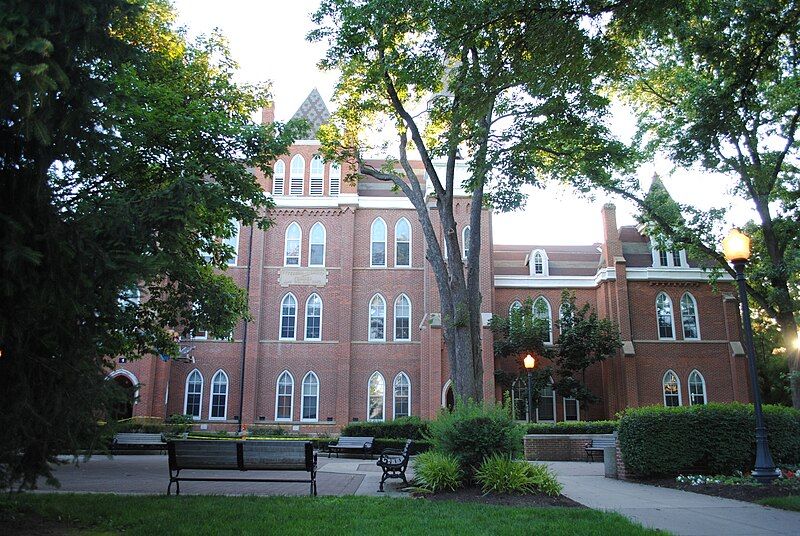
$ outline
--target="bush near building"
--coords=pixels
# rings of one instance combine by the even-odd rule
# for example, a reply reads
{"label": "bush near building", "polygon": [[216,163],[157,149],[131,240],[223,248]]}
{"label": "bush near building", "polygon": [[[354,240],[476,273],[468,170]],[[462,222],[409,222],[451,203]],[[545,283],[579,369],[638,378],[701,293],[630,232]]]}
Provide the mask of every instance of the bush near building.
{"label": "bush near building", "polygon": [[[688,471],[707,474],[729,474],[752,469],[755,458],[755,419],[752,405],[733,403],[675,407],[650,406],[625,410],[619,421],[619,439],[622,456],[627,470],[638,476],[669,476]],[[800,462],[800,411],[786,407],[765,405],[764,412],[770,450],[775,463],[792,464]]]}
{"label": "bush near building", "polygon": [[407,417],[399,418],[392,421],[378,422],[356,422],[350,423],[343,427],[341,432],[341,436],[369,437],[394,439],[413,439],[414,441],[425,439],[429,432],[429,425],[428,421],[424,421],[417,417]]}
{"label": "bush near building", "polygon": [[532,423],[527,425],[527,434],[610,434],[616,432],[618,425],[618,421],[612,420],[601,420],[597,421],[580,421],[549,423]]}

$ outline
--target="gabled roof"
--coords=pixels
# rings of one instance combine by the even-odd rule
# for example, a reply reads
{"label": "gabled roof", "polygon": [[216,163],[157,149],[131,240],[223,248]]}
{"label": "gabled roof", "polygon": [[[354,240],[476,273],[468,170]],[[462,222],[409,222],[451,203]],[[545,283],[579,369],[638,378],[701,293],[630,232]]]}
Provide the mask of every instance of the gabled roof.
{"label": "gabled roof", "polygon": [[322,97],[316,88],[314,88],[292,117],[292,119],[305,119],[310,124],[310,130],[308,136],[309,139],[316,139],[317,132],[320,126],[328,120],[331,115]]}
{"label": "gabled roof", "polygon": [[539,249],[545,251],[548,258],[549,276],[592,276],[597,273],[600,257],[599,244],[570,246],[560,245],[497,245],[493,246],[493,262],[495,275],[529,275],[529,268],[526,264],[526,259],[534,250]]}

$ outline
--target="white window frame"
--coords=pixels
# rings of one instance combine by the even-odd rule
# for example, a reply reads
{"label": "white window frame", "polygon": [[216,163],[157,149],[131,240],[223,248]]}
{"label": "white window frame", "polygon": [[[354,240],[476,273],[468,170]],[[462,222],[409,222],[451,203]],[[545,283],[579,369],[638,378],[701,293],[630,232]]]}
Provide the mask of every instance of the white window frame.
{"label": "white window frame", "polygon": [[[573,397],[562,397],[564,422],[578,422],[581,420],[580,415],[580,404],[578,400]],[[567,414],[566,407],[567,401],[575,401],[576,409],[576,413],[577,419],[573,421],[567,419]]]}
{"label": "white window frame", "polygon": [[536,311],[536,304],[541,300],[546,304],[547,308],[547,318],[549,326],[549,340],[544,342],[546,344],[553,345],[553,319],[552,308],[549,300],[542,295],[540,295],[533,301],[531,309],[531,314],[533,318],[537,318]]}
{"label": "white window frame", "polygon": [[[701,340],[701,336],[698,305],[695,297],[688,291],[681,296],[679,303],[681,318],[681,326],[684,340]],[[685,330],[684,323],[683,300],[688,297],[692,304],[694,311],[694,315],[695,329],[697,333],[697,337],[687,337]]]}
{"label": "white window frame", "polygon": [[[656,324],[658,340],[663,340],[672,341],[676,340],[675,323],[675,312],[674,305],[669,295],[666,292],[662,291],[657,294],[655,302]],[[671,337],[662,337],[660,330],[660,322],[658,309],[658,301],[661,296],[665,297],[669,306],[670,310],[671,329],[672,335]]]}
{"label": "white window frame", "polygon": [[[292,157],[290,164],[290,171],[289,169],[290,184],[289,195],[294,196],[300,196],[304,195],[304,190],[305,168],[306,167],[305,160],[302,155],[297,154]],[[299,193],[296,193],[296,190],[295,186],[299,180]],[[300,166],[295,166],[295,162],[299,162]],[[298,175],[298,167],[302,169]]]}
{"label": "white window frame", "polygon": [[324,188],[325,182],[324,178],[325,174],[325,165],[321,156],[315,155],[312,159],[310,164],[309,195],[312,196],[320,196],[324,195]]}
{"label": "white window frame", "polygon": [[[297,267],[301,266],[302,260],[302,228],[299,223],[293,220],[286,228],[284,235],[284,246],[283,261],[285,267]],[[288,252],[289,233],[291,229],[297,229],[298,238],[297,259],[297,264],[289,264],[288,261],[289,257]]]}
{"label": "white window frame", "polygon": [[[537,404],[536,411],[536,422],[554,423],[557,422],[556,401],[557,394],[554,389],[554,383],[551,377],[547,385],[549,386],[553,394],[551,398],[552,398],[553,420],[541,420],[539,416],[539,408],[541,407],[541,403]],[[541,389],[535,396],[541,401]]]}
{"label": "white window frame", "polygon": [[231,246],[234,250],[234,257],[227,259],[227,266],[237,266],[238,262],[238,256],[240,240],[240,236],[241,226],[238,220],[234,219],[231,219],[231,223],[235,230],[233,235],[229,238],[223,240],[224,244]]}
{"label": "white window frame", "polygon": [[412,414],[412,384],[409,376],[405,372],[401,371],[395,377],[392,383],[393,397],[393,420],[399,418],[396,411],[397,409],[397,392],[395,388],[395,384],[398,379],[402,377],[406,380],[408,387],[408,415],[404,415],[400,417],[410,417]]}
{"label": "white window frame", "polygon": [[[327,249],[326,245],[327,237],[327,231],[325,225],[320,222],[316,222],[310,229],[309,237],[308,260],[308,267],[324,267],[326,264],[326,259]],[[321,244],[318,242],[314,242],[314,229],[322,229],[322,264],[312,264],[312,246]]]}
{"label": "white window frame", "polygon": [[340,195],[341,191],[341,165],[335,162],[332,162],[329,167],[329,181],[328,196],[336,196]]}
{"label": "white window frame", "polygon": [[[378,216],[373,221],[370,227],[370,245],[369,249],[370,267],[379,267],[383,268],[387,267],[387,239],[388,229],[384,219]],[[384,256],[384,264],[373,264],[373,244],[383,242]],[[383,241],[377,241],[373,239],[375,226],[380,221],[383,226]]]}
{"label": "white window frame", "polygon": [[[386,422],[386,385],[385,376],[376,369],[369,377],[367,386],[366,417],[367,422]],[[370,384],[372,383],[372,379],[376,377],[376,375],[382,379],[383,383],[382,408],[382,419],[374,419],[370,418]]]}
{"label": "white window frame", "polygon": [[662,399],[664,407],[677,407],[675,406],[668,406],[667,401],[665,388],[667,384],[666,381],[667,376],[670,374],[674,375],[677,385],[678,407],[683,406],[682,397],[682,391],[681,387],[680,378],[678,374],[672,369],[668,369],[662,377],[662,384],[661,389],[662,395]]}
{"label": "white window frame", "polygon": [[509,313],[510,314],[513,310],[522,308],[522,302],[519,300],[515,300],[511,302],[508,309]]}
{"label": "white window frame", "polygon": [[656,241],[651,238],[651,244],[652,266],[655,268],[676,268],[680,269],[689,268],[687,255],[685,249],[678,250],[680,263],[677,267],[674,262],[673,255],[674,248],[670,247],[670,244],[665,244],[665,248],[663,249],[666,253],[667,264],[661,264],[660,254],[662,250]]}
{"label": "white window frame", "polygon": [[467,225],[462,230],[461,236],[462,242],[462,258],[466,263],[469,251],[469,243],[471,231],[471,226]]}
{"label": "white window frame", "polygon": [[[286,163],[280,159],[275,162],[273,169],[273,187],[272,192],[273,196],[281,196],[285,195],[286,177]],[[280,178],[280,189],[277,188],[278,180]]]}
{"label": "white window frame", "polygon": [[192,415],[193,420],[201,420],[202,416],[202,405],[204,386],[204,378],[202,374],[199,369],[195,368],[188,374],[185,381],[184,398],[184,405],[183,407],[185,415],[188,415],[188,392],[189,380],[196,371],[200,378],[200,389],[199,398],[198,415]]}
{"label": "white window frame", "polygon": [[[281,299],[279,311],[279,340],[284,341],[293,341],[297,340],[297,327],[298,309],[299,303],[294,293],[288,292]],[[293,335],[292,337],[283,337],[283,320],[284,316],[283,314],[284,302],[290,297],[294,300],[295,308],[294,318]]]}
{"label": "white window frame", "polygon": [[[394,305],[394,316],[393,320],[394,330],[394,340],[407,342],[412,340],[411,330],[412,322],[412,306],[410,298],[404,293],[401,293],[396,299]],[[408,338],[399,338],[397,334],[398,330],[397,320],[398,318],[397,308],[401,298],[405,298],[408,305]]]}
{"label": "white window frame", "polygon": [[[394,267],[412,267],[412,226],[408,219],[401,217],[396,223],[394,232],[395,236],[394,253]],[[408,231],[408,264],[399,265],[397,260],[398,244],[407,242],[403,241],[401,242],[398,238],[398,228],[402,221],[407,225]],[[370,251],[370,257],[371,255],[371,249]]]}
{"label": "white window frame", "polygon": [[[321,385],[318,375],[312,371],[308,371],[302,380],[301,387],[301,407],[300,418],[301,422],[319,422],[319,409]],[[304,403],[306,395],[306,379],[311,376],[313,376],[316,381],[316,395],[314,395],[315,401],[315,412],[316,418],[312,419],[306,418],[303,416],[304,412]]]}
{"label": "white window frame", "polygon": [[[368,342],[386,342],[386,333],[387,307],[387,303],[385,299],[380,293],[377,293],[371,297],[368,304]],[[383,303],[383,337],[379,339],[373,338],[371,329],[372,311],[372,302],[378,297]]]}
{"label": "white window frame", "polygon": [[[289,371],[285,369],[278,376],[276,381],[275,410],[275,422],[291,422],[294,415],[294,389],[295,383],[293,375]],[[288,418],[279,418],[278,416],[280,391],[280,381],[284,374],[288,375],[291,383],[290,404],[290,412]]]}
{"label": "white window frame", "polygon": [[692,377],[695,373],[699,376],[703,391],[703,405],[708,404],[708,399],[707,386],[703,374],[698,371],[697,369],[693,369],[690,373],[687,380],[687,384],[689,396],[689,405],[696,405],[693,399],[692,392]]}
{"label": "white window frame", "polygon": [[[536,249],[531,252],[529,263],[529,275],[532,277],[549,277],[549,259],[545,250],[543,249]],[[542,273],[536,273],[536,263],[535,261],[537,254],[541,256],[542,264]]]}
{"label": "white window frame", "polygon": [[[229,376],[220,368],[212,377],[208,412],[209,420],[213,420],[222,421],[227,420],[227,413],[229,389]],[[215,396],[214,389],[214,380],[221,374],[225,379],[225,390],[224,395],[225,397],[224,412],[222,417],[212,417],[213,409],[213,397]]]}
{"label": "white window frame", "polygon": [[[304,340],[311,341],[322,341],[322,329],[323,307],[324,306],[322,298],[315,292],[309,295],[307,299],[305,304],[304,327]],[[319,301],[319,336],[315,338],[311,338],[307,337],[308,333],[309,305],[309,303],[313,297],[316,296]]]}

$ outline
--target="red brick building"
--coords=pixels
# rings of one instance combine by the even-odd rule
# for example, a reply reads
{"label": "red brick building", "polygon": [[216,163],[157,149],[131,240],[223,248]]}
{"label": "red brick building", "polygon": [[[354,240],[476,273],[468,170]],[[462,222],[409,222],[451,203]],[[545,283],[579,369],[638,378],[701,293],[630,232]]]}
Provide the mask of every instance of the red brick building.
{"label": "red brick building", "polygon": [[[341,180],[346,173],[318,157],[319,141],[299,140],[274,166],[273,179],[256,170],[260,183],[275,198],[274,226],[267,231],[245,227],[231,243],[238,251],[227,272],[248,291],[253,320],[236,328],[231,340],[209,340],[200,332],[182,344],[193,347],[188,360],[164,362],[155,357],[121,364],[110,374],[118,381],[140,385],[133,415],[193,414],[202,429],[235,429],[240,421],[245,425],[280,425],[306,432],[336,431],[351,420],[387,420],[409,414],[431,419],[452,398],[446,354],[442,340],[435,280],[424,254],[424,238],[411,202],[388,184],[364,177],[355,184]],[[558,309],[562,289],[575,290],[579,304],[589,302],[601,315],[618,322],[624,344],[618,355],[590,369],[589,386],[602,400],[586,409],[545,389],[540,395],[539,421],[609,418],[626,407],[653,404],[682,404],[749,400],[746,362],[740,341],[738,307],[731,285],[723,281],[715,294],[707,281],[707,275],[681,251],[660,251],[634,227],[617,227],[613,204],[601,209],[605,232],[603,243],[584,246],[505,246],[492,243],[492,213],[484,211],[481,259],[481,288],[486,320],[531,297],[535,313],[550,318],[554,343],[558,337]],[[498,401],[510,389],[518,418],[525,418],[523,383],[503,387],[495,382],[495,370],[518,373],[522,363],[495,363],[490,330],[483,328],[484,392]],[[295,115],[306,117],[316,129],[330,115],[315,89]],[[469,217],[469,197],[455,199],[455,212],[462,244]],[[262,120],[271,122],[274,111],[266,108]]]}

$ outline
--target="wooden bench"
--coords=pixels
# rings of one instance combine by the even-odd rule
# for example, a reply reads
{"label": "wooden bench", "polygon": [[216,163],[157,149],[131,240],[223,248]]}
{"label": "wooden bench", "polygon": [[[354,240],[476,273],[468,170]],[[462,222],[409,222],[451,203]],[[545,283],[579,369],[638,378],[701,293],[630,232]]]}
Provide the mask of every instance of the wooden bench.
{"label": "wooden bench", "polygon": [[[170,481],[166,493],[170,496],[172,483],[176,483],[176,495],[180,493],[180,481],[223,481],[246,482],[287,482],[310,483],[310,495],[317,496],[316,480],[317,458],[311,442],[285,440],[249,440],[243,441],[221,440],[179,440],[168,442],[169,468]],[[291,471],[306,471],[310,473],[310,479],[284,479],[180,476],[181,470],[231,470],[246,471],[250,470]]]}
{"label": "wooden bench", "polygon": [[112,445],[112,449],[119,449],[125,447],[158,447],[162,452],[166,447],[166,443],[163,434],[159,433],[119,433],[114,436]]}
{"label": "wooden bench", "polygon": [[606,447],[616,447],[616,439],[613,437],[598,437],[600,438],[595,438],[586,443],[585,448],[588,463],[590,457],[592,462],[594,459],[594,455],[598,453],[602,456]]}
{"label": "wooden bench", "polygon": [[384,492],[384,482],[389,478],[401,478],[406,485],[408,485],[405,474],[406,469],[409,461],[411,449],[413,441],[408,439],[403,449],[394,449],[388,448],[383,450],[376,464],[383,469],[383,473],[379,488],[379,492]]}
{"label": "wooden bench", "polygon": [[338,438],[337,444],[329,444],[326,448],[329,459],[332,452],[336,452],[338,457],[340,452],[344,451],[347,452],[361,452],[365,460],[368,453],[372,457],[372,452],[374,437],[349,437],[343,436]]}

